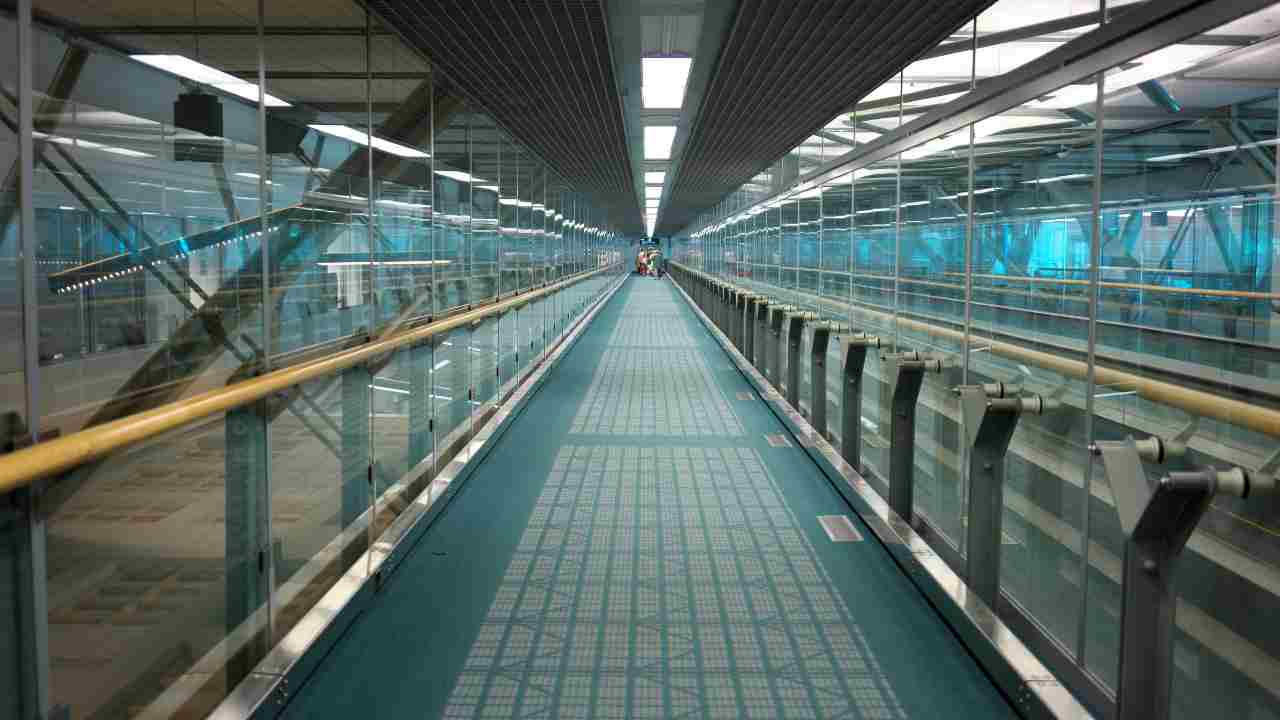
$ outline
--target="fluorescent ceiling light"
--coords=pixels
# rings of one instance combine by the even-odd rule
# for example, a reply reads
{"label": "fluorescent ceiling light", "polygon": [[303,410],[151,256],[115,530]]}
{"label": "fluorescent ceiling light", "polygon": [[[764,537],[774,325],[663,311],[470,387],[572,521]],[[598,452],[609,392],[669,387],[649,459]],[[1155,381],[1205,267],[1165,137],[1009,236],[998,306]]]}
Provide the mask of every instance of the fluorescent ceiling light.
{"label": "fluorescent ceiling light", "polygon": [[480,189],[486,190],[497,193],[501,191],[497,185],[481,185],[477,187]]}
{"label": "fluorescent ceiling light", "polygon": [[96,150],[128,157],[148,158],[155,157],[147,153],[123,148],[104,145],[96,142],[61,136],[57,136],[33,130],[33,137],[47,142],[79,148]]}
{"label": "fluorescent ceiling light", "polygon": [[320,261],[315,264],[326,267],[362,267],[374,265],[375,266],[428,266],[449,265],[453,261],[440,259],[442,260],[404,260],[382,261]]}
{"label": "fluorescent ceiling light", "polygon": [[434,173],[461,182],[487,182],[480,178],[476,177],[466,172],[449,170],[438,170]]}
{"label": "fluorescent ceiling light", "polygon": [[[972,195],[981,195],[999,191],[1005,189],[1000,187],[991,187],[973,191]],[[944,200],[957,199],[968,195],[970,193],[956,193],[958,194],[939,196],[935,199]]]}
{"label": "fluorescent ceiling light", "polygon": [[666,171],[646,171],[644,174],[646,184],[661,185],[665,182]]}
{"label": "fluorescent ceiling light", "polygon": [[425,204],[413,203],[388,199],[377,200],[377,204],[406,209],[428,209],[432,206]]}
{"label": "fluorescent ceiling light", "polygon": [[[256,173],[248,172],[239,172],[234,174],[237,176],[255,180],[260,179],[260,175]],[[273,185],[273,181],[268,180],[264,183],[268,185]]]}
{"label": "fluorescent ceiling light", "polygon": [[915,201],[901,204],[900,207],[904,208],[918,206],[928,205],[932,201],[926,200],[922,200],[920,201]]}
{"label": "fluorescent ceiling light", "polygon": [[1146,159],[1147,162],[1164,162],[1196,157],[1232,152],[1280,144],[1280,139],[1271,139],[1247,144],[1222,146],[1195,151],[1151,157]]}
{"label": "fluorescent ceiling light", "polygon": [[677,128],[673,126],[661,125],[649,125],[644,127],[644,157],[648,160],[670,160],[672,147]]}
{"label": "fluorescent ceiling light", "polygon": [[1062,181],[1080,179],[1092,178],[1092,174],[1088,174],[1076,173],[1037,179],[1026,181],[1022,181],[1022,184],[1030,184],[1039,185]]}
{"label": "fluorescent ceiling light", "polygon": [[[368,134],[345,125],[319,124],[312,124],[307,127],[319,132],[341,138],[362,145],[368,146],[370,137]],[[410,147],[373,136],[372,141],[372,147],[384,152],[406,158],[423,158],[430,157],[430,155]]]}
{"label": "fluorescent ceiling light", "polygon": [[[134,60],[184,78],[203,84],[256,103],[259,99],[259,88],[255,83],[251,83],[181,55],[167,54],[139,54],[129,56]],[[263,93],[264,103],[267,107],[290,107],[290,104],[269,94]]]}
{"label": "fluorescent ceiling light", "polygon": [[677,109],[681,107],[692,62],[692,58],[672,57],[642,57],[642,106],[647,109]]}

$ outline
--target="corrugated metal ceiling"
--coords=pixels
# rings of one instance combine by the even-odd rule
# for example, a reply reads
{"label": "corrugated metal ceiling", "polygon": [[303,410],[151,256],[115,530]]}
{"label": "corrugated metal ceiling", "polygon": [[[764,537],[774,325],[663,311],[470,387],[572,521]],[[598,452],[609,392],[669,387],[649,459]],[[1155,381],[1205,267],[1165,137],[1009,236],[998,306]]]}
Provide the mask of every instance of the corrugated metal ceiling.
{"label": "corrugated metal ceiling", "polygon": [[435,71],[488,112],[515,137],[542,158],[571,186],[590,192],[623,232],[642,233],[642,218],[634,187],[619,90],[614,76],[604,0],[367,0],[367,7],[430,60]]}
{"label": "corrugated metal ceiling", "polygon": [[831,120],[986,7],[993,0],[852,0],[844,3],[827,0],[741,0],[699,111],[684,143],[657,229],[659,235],[675,234],[712,206]]}

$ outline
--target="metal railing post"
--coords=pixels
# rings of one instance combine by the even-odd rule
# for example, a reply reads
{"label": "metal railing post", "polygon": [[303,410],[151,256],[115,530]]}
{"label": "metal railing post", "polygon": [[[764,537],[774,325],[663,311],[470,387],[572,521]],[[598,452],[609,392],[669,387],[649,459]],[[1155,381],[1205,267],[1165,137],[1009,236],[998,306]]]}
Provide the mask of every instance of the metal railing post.
{"label": "metal railing post", "polygon": [[882,357],[890,386],[891,408],[889,490],[889,505],[903,520],[910,522],[913,516],[914,451],[916,407],[925,372],[941,373],[941,360],[926,357],[915,351],[889,354]]}
{"label": "metal railing post", "polygon": [[969,484],[966,519],[966,581],[977,596],[991,608],[995,608],[999,593],[1000,557],[1002,543],[1003,495],[1005,457],[1019,418],[1024,412],[1041,413],[1046,409],[1057,406],[1057,401],[1045,399],[1037,395],[1018,397],[1019,389],[999,383],[985,385],[961,386],[954,389],[959,397],[968,451]]}

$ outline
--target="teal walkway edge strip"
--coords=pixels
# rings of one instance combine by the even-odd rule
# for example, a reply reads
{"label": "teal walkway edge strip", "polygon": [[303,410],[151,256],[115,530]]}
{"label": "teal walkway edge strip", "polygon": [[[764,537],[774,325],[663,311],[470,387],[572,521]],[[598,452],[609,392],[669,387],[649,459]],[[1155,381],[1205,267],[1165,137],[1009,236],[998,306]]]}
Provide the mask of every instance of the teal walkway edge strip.
{"label": "teal walkway edge strip", "polygon": [[848,513],[848,507],[800,447],[772,447],[764,438],[786,430],[758,398],[738,399],[748,384],[669,284],[634,277],[604,307],[449,505],[284,711],[291,717],[781,717],[1013,717],[1012,710],[922,597],[876,543],[830,543],[817,516]]}

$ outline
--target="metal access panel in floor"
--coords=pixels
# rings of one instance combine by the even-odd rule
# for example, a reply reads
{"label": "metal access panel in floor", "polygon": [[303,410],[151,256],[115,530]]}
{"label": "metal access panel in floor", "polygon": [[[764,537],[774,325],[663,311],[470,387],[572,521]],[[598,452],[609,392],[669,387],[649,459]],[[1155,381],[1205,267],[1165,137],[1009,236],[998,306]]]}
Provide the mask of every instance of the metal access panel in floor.
{"label": "metal access panel in floor", "polygon": [[858,541],[868,533],[818,469],[784,429],[666,281],[634,277],[613,297],[456,497],[284,711],[294,718],[677,718],[987,718],[1015,716],[1010,706],[878,543]]}

